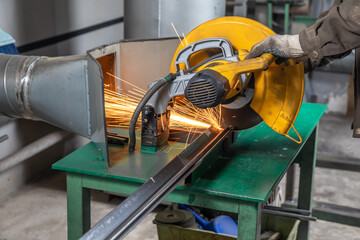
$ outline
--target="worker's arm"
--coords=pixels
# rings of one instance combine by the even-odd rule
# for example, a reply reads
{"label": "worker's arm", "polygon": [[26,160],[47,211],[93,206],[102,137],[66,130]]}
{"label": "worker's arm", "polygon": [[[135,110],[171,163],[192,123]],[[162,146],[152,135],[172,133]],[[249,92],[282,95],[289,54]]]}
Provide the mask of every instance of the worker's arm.
{"label": "worker's arm", "polygon": [[299,40],[302,48],[308,55],[308,59],[311,69],[326,64],[329,59],[342,57],[348,54],[351,50],[360,47],[360,0],[343,0],[336,2],[326,15],[318,19],[315,24],[304,30],[299,35]]}
{"label": "worker's arm", "polygon": [[335,0],[334,4],[329,11],[322,14],[315,24],[304,30],[298,35],[274,35],[255,45],[251,50],[248,58],[256,57],[264,52],[269,52],[277,56],[285,58],[294,58],[304,62],[307,70],[313,70],[315,67],[324,65],[334,59],[343,57],[348,54],[351,50],[360,46],[360,0]]}

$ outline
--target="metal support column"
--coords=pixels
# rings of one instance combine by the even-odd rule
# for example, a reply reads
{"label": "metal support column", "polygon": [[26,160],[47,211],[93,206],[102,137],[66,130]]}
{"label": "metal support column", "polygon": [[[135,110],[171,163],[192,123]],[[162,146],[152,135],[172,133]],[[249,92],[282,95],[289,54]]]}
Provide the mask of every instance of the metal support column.
{"label": "metal support column", "polygon": [[82,186],[82,179],[80,174],[70,173],[72,172],[67,172],[67,209],[68,231],[68,239],[71,240],[79,239],[82,235],[90,229],[90,189],[84,188]]}
{"label": "metal support column", "polygon": [[272,25],[273,11],[273,2],[269,1],[268,2],[268,26],[271,30],[272,29]]}
{"label": "metal support column", "polygon": [[[314,174],[316,163],[316,157],[317,143],[316,138],[317,140],[318,127],[316,127],[311,134],[311,135],[305,144],[302,150],[298,156],[300,164],[300,178],[299,185],[298,204],[298,208],[307,210],[312,211],[312,200],[314,180]],[[299,227],[297,240],[309,240],[309,221],[301,221]]]}
{"label": "metal support column", "polygon": [[285,4],[284,19],[284,34],[288,34],[289,33],[289,29],[290,13],[290,2],[286,2]]}
{"label": "metal support column", "polygon": [[294,192],[295,184],[295,166],[293,163],[289,168],[286,174],[286,183],[285,196],[285,200],[288,201],[293,201]]}
{"label": "metal support column", "polygon": [[239,204],[238,217],[238,235],[237,239],[240,240],[256,240],[260,239],[261,229],[261,210],[262,208],[261,203],[241,201]]}

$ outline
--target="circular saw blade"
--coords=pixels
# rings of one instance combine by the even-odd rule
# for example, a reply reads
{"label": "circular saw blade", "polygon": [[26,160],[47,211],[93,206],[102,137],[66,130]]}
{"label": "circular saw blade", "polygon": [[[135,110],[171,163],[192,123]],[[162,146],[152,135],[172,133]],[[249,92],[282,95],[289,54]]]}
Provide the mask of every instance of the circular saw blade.
{"label": "circular saw blade", "polygon": [[243,96],[237,99],[231,103],[225,105],[221,105],[221,125],[223,128],[230,127],[234,130],[243,130],[248,129],[257,125],[262,122],[262,118],[250,107],[250,104],[254,94],[254,89],[249,88],[244,91]]}

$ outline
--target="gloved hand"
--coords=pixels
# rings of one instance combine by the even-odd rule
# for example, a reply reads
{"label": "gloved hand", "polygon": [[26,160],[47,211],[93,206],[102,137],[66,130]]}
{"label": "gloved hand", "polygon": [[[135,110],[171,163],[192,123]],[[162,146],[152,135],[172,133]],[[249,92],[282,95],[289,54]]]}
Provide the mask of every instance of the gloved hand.
{"label": "gloved hand", "polygon": [[258,57],[265,53],[270,53],[276,56],[287,59],[290,58],[294,59],[303,57],[307,55],[302,49],[299,40],[299,34],[295,35],[272,35],[268,37],[264,40],[254,45],[248,55],[245,59],[249,59]]}

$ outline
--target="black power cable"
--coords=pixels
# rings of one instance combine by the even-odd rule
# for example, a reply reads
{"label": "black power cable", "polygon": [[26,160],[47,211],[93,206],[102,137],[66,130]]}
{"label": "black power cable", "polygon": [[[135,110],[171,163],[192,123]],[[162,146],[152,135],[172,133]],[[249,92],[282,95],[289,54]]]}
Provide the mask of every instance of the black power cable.
{"label": "black power cable", "polygon": [[158,90],[169,82],[174,81],[177,75],[172,73],[170,73],[170,74],[163,78],[159,80],[151,87],[141,100],[137,107],[136,108],[132,116],[129,127],[129,136],[130,140],[129,147],[129,151],[132,152],[134,151],[136,143],[135,127],[137,122],[137,120],[141,112],[146,104],[153,95]]}

